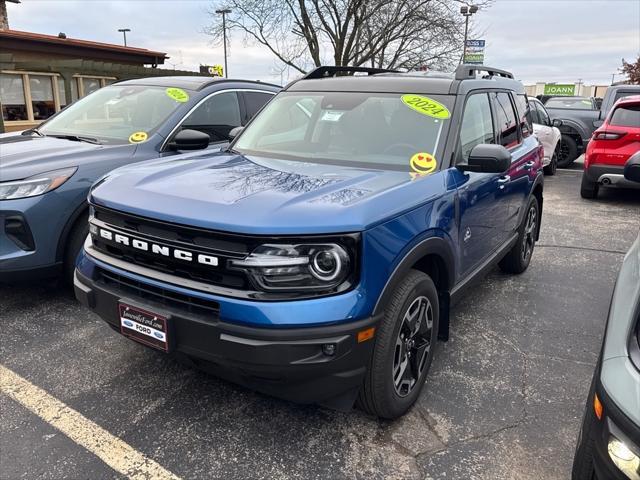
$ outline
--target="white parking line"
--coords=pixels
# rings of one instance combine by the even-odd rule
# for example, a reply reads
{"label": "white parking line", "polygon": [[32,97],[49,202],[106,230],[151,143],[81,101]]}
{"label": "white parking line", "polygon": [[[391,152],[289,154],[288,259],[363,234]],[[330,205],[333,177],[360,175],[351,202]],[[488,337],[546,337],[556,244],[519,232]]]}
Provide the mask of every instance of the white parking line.
{"label": "white parking line", "polygon": [[2,365],[0,365],[0,391],[31,411],[50,425],[59,430],[77,444],[83,447],[98,457],[111,468],[131,479],[138,480],[158,479],[163,480],[180,480],[179,477],[170,472],[157,463],[82,415],[41,389]]}

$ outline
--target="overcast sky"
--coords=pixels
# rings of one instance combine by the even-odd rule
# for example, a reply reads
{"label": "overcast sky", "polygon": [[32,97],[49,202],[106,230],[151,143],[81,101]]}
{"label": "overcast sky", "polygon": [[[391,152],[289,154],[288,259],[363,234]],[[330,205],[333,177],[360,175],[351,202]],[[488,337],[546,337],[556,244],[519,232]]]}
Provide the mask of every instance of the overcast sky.
{"label": "overcast sky", "polygon": [[[473,26],[486,40],[485,64],[512,70],[525,84],[540,81],[574,82],[580,79],[586,84],[610,83],[612,73],[617,72],[623,57],[629,60],[640,54],[640,0],[496,0],[490,8],[478,12],[473,18]],[[68,37],[111,43],[122,43],[122,35],[116,29],[125,27],[133,30],[128,35],[128,45],[167,52],[171,58],[165,68],[196,70],[200,64],[223,63],[222,47],[213,48],[202,30],[211,20],[206,13],[212,2],[204,0],[21,0],[21,4],[7,4],[11,29],[57,35],[64,31]],[[281,78],[278,66],[270,52],[259,46],[244,44],[242,38],[232,37],[229,59],[229,76],[279,82]],[[288,80],[286,71],[282,80]],[[297,75],[291,71],[291,80]]]}

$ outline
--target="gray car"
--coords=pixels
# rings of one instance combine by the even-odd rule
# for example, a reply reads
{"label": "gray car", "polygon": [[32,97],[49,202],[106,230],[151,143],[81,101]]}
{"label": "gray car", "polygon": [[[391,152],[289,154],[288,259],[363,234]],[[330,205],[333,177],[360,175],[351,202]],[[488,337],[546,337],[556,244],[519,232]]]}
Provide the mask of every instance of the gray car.
{"label": "gray car", "polygon": [[[574,460],[572,480],[610,479],[640,480],[640,234],[626,255],[615,286],[602,348],[591,387]],[[640,182],[640,151],[630,158],[625,167],[626,180]]]}

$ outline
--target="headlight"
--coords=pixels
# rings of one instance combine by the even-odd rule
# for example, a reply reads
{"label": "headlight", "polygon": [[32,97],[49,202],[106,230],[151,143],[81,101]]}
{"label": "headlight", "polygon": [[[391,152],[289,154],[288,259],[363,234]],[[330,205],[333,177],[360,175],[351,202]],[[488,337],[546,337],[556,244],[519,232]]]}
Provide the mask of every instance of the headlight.
{"label": "headlight", "polygon": [[615,437],[611,436],[608,443],[608,452],[611,459],[616,466],[631,480],[640,480],[640,458],[633,452],[629,448],[626,444]]}
{"label": "headlight", "polygon": [[269,291],[327,291],[335,289],[345,282],[353,272],[353,261],[346,248],[336,243],[320,244],[267,244],[259,246],[248,256],[241,260],[230,260],[230,267],[246,271],[259,289]]}
{"label": "headlight", "polygon": [[59,187],[71,177],[77,169],[77,167],[67,168],[43,173],[21,180],[0,183],[0,200],[18,199],[40,195],[53,190]]}

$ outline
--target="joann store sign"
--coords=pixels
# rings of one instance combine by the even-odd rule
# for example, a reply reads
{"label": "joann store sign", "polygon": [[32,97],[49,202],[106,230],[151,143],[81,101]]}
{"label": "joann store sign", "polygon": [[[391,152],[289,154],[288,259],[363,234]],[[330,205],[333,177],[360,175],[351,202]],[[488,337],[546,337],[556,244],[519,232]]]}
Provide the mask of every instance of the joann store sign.
{"label": "joann store sign", "polygon": [[570,96],[575,96],[575,84],[545,84],[544,89],[544,95]]}

